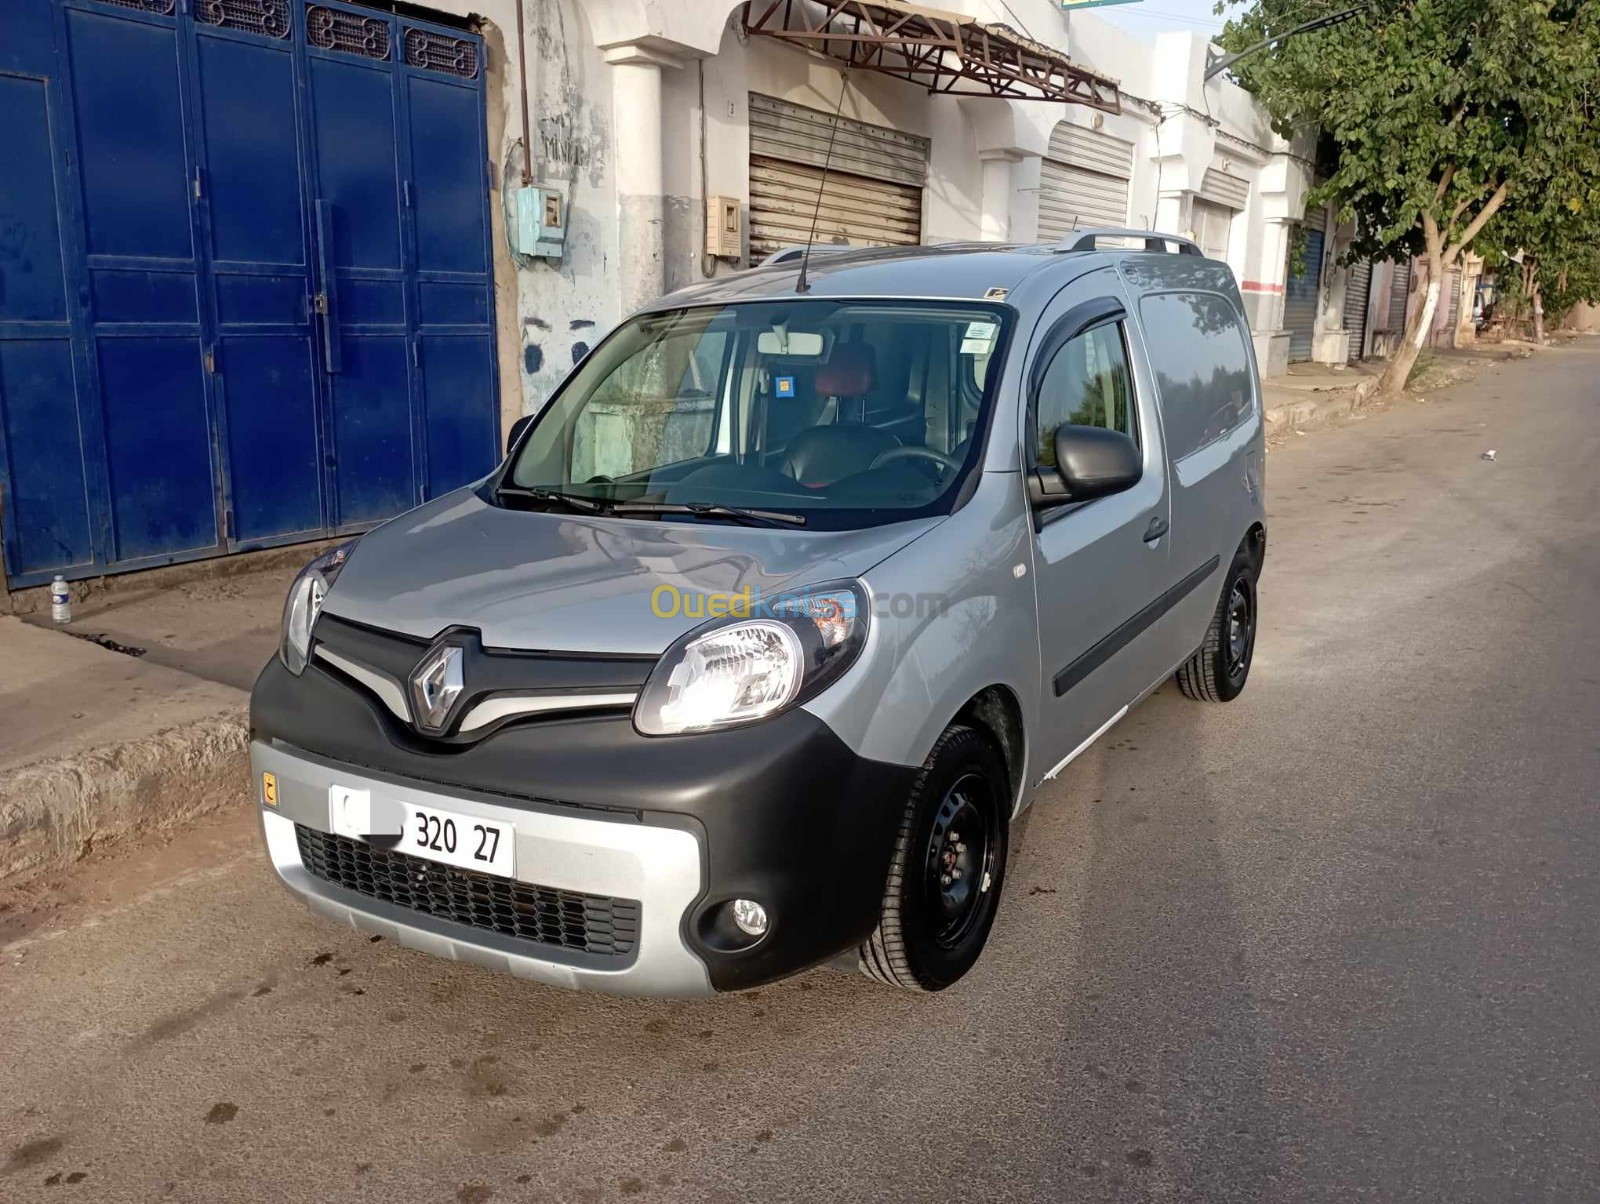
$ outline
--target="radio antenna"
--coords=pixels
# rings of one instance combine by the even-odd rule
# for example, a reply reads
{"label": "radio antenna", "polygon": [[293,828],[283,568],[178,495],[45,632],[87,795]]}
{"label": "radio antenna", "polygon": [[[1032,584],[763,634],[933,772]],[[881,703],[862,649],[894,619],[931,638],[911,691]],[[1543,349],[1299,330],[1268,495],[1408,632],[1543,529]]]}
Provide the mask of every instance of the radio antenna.
{"label": "radio antenna", "polygon": [[846,64],[841,74],[841,89],[826,151],[814,209],[806,244],[802,254],[796,289],[797,295],[809,292],[808,271],[810,251],[814,242],[831,159],[831,154],[839,126],[843,103],[847,92],[849,64]]}

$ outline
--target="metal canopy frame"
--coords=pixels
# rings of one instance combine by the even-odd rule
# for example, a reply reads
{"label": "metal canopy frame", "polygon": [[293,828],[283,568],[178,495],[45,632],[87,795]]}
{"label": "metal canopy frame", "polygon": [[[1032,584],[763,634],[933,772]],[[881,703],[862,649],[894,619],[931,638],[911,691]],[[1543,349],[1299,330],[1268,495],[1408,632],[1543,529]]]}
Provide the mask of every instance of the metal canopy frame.
{"label": "metal canopy frame", "polygon": [[1004,25],[983,23],[961,15],[892,0],[747,0],[742,17],[745,33],[790,42],[838,60],[851,67],[881,73],[924,85],[931,94],[979,95],[1080,104],[1102,112],[1121,113],[1118,82],[1077,65],[1058,49],[1033,41]]}

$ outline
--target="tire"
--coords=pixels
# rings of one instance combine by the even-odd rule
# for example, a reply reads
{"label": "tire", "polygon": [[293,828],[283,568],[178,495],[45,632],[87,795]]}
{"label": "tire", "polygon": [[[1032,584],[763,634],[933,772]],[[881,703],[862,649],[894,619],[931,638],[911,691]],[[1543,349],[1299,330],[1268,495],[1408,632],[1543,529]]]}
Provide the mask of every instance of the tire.
{"label": "tire", "polygon": [[876,930],[859,949],[859,969],[878,983],[921,992],[939,991],[955,983],[974,965],[986,944],[1001,894],[1008,849],[1011,790],[1003,760],[994,743],[972,727],[953,725],[940,736],[912,787],[895,841]]}
{"label": "tire", "polygon": [[1176,671],[1175,678],[1182,693],[1190,699],[1208,702],[1228,702],[1239,695],[1248,679],[1257,627],[1256,569],[1249,553],[1241,548],[1232,561],[1215,610],[1201,646]]}

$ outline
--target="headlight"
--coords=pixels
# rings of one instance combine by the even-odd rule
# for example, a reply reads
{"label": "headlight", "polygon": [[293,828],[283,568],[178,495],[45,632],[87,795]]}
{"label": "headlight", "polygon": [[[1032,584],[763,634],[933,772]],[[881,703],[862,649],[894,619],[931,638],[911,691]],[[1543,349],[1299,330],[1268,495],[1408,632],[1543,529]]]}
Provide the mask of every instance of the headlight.
{"label": "headlight", "polygon": [[279,655],[287,669],[296,676],[303,672],[309,657],[313,629],[327,592],[344,566],[356,542],[352,540],[323,554],[303,568],[290,587],[284,608]]}
{"label": "headlight", "polygon": [[865,643],[869,621],[866,590],[857,582],[827,584],[753,603],[749,611],[714,620],[686,634],[666,650],[652,672],[634,708],[634,726],[643,735],[668,735],[729,727],[770,717],[820,692],[852,665]]}

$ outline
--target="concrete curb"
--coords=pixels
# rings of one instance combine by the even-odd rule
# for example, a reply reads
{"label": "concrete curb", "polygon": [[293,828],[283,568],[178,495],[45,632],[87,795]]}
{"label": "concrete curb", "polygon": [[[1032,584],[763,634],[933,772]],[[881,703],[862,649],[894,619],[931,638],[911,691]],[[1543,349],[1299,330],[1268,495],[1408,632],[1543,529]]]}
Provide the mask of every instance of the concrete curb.
{"label": "concrete curb", "polygon": [[97,846],[131,835],[169,828],[228,804],[239,804],[249,790],[247,709],[242,706],[224,713],[126,742],[99,747],[76,755],[39,761],[0,773],[0,885],[10,886],[69,865]]}
{"label": "concrete curb", "polygon": [[1269,438],[1300,430],[1305,430],[1324,425],[1333,419],[1351,414],[1377,393],[1378,377],[1366,377],[1349,388],[1309,394],[1302,398],[1267,406],[1263,414],[1266,433]]}

